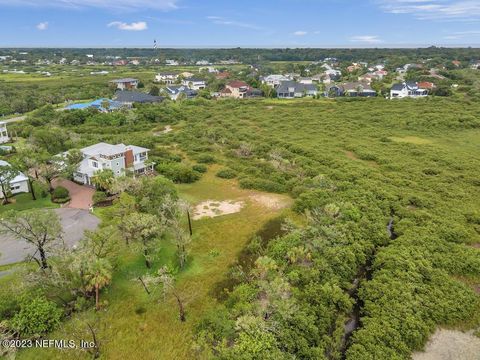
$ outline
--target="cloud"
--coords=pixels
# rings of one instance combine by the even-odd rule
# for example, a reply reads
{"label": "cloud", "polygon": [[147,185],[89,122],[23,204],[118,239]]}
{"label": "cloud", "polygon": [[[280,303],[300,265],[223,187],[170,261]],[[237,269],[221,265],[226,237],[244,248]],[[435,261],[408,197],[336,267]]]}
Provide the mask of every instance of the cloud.
{"label": "cloud", "polygon": [[410,14],[421,20],[438,20],[469,21],[480,20],[480,1],[476,0],[377,0],[381,7],[386,12],[396,14]]}
{"label": "cloud", "polygon": [[47,30],[49,25],[49,23],[47,22],[40,22],[40,23],[36,25],[36,28],[41,31]]}
{"label": "cloud", "polygon": [[384,42],[376,35],[358,35],[350,38],[350,41],[353,42],[369,44],[378,44]]}
{"label": "cloud", "polygon": [[293,35],[298,36],[304,36],[308,34],[308,32],[306,31],[302,31],[300,30],[295,32],[294,31]]}
{"label": "cloud", "polygon": [[142,31],[147,29],[148,28],[147,23],[142,21],[138,22],[134,22],[130,23],[130,24],[118,21],[115,21],[110,23],[106,26],[111,27],[115,27],[120,30],[129,31]]}
{"label": "cloud", "polygon": [[244,22],[232,20],[217,16],[207,16],[207,19],[214,24],[219,25],[231,26],[250,29],[255,30],[262,30],[263,28],[256,25]]}
{"label": "cloud", "polygon": [[78,9],[90,7],[99,8],[103,8],[126,11],[135,10],[153,9],[155,10],[168,11],[177,9],[180,0],[0,0],[0,5],[4,6],[31,7],[55,7],[73,9]]}

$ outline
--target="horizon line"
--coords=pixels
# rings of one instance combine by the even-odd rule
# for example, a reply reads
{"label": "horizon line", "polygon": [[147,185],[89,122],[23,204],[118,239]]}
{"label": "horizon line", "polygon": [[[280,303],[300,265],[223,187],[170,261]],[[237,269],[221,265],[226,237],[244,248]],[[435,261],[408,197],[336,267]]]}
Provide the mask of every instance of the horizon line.
{"label": "horizon line", "polygon": [[410,49],[445,48],[450,48],[454,49],[465,48],[480,48],[480,44],[460,44],[456,45],[448,44],[436,45],[414,44],[403,44],[379,46],[379,44],[375,45],[353,45],[329,45],[307,46],[293,45],[275,46],[265,45],[267,46],[249,45],[210,45],[202,46],[196,45],[188,46],[170,46],[158,47],[155,49],[150,46],[140,45],[121,46],[101,45],[66,46],[56,45],[41,46],[33,45],[22,45],[8,46],[0,45],[0,50],[21,49],[138,49],[145,50],[149,49],[153,51],[163,50],[178,49],[236,49],[316,49],[375,49],[379,50],[398,49]]}

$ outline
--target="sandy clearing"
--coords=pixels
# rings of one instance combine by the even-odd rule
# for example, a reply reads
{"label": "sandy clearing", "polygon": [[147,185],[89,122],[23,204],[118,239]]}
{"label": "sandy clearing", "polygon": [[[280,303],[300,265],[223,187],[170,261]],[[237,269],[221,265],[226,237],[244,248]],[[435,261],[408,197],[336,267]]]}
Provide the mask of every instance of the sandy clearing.
{"label": "sandy clearing", "polygon": [[412,355],[412,360],[480,360],[480,339],[472,334],[472,332],[465,333],[458,331],[439,329],[431,338],[426,347],[425,352],[417,352]]}
{"label": "sandy clearing", "polygon": [[347,157],[348,158],[352,160],[359,160],[355,153],[354,153],[351,151],[345,151],[345,153]]}
{"label": "sandy clearing", "polygon": [[274,210],[280,210],[289,206],[289,202],[286,200],[274,194],[254,194],[249,196],[249,199],[269,209]]}
{"label": "sandy clearing", "polygon": [[153,135],[158,137],[159,136],[163,136],[161,135],[169,133],[173,131],[173,129],[170,125],[166,125],[164,129],[164,130],[156,132],[153,133]]}
{"label": "sandy clearing", "polygon": [[222,201],[208,200],[203,202],[202,202],[195,206],[193,214],[193,220],[199,220],[205,218],[212,218],[221,216],[231,214],[237,213],[241,211],[245,204],[243,201],[238,201],[230,200]]}

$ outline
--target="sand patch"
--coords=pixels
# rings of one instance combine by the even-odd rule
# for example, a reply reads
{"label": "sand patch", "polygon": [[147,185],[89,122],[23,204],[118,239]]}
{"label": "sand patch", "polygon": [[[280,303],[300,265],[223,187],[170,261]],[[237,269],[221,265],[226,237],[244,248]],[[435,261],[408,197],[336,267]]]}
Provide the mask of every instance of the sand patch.
{"label": "sand patch", "polygon": [[280,210],[289,206],[289,202],[285,199],[284,199],[277,195],[273,194],[254,194],[249,196],[249,199],[254,202],[267,208],[273,210]]}
{"label": "sand patch", "polygon": [[347,157],[348,158],[352,160],[359,160],[355,153],[354,153],[351,151],[345,151],[345,153]]}
{"label": "sand patch", "polygon": [[424,352],[415,352],[412,356],[412,360],[480,360],[480,338],[474,336],[471,332],[465,333],[458,331],[440,329],[433,335],[428,343]]}
{"label": "sand patch", "polygon": [[173,129],[170,125],[166,125],[163,131],[155,132],[152,134],[155,136],[160,136],[164,134],[166,134],[173,131]]}
{"label": "sand patch", "polygon": [[196,205],[194,210],[193,217],[194,220],[197,220],[205,218],[212,218],[221,216],[231,214],[237,213],[241,211],[245,204],[243,201],[235,201],[231,200],[223,201],[218,201],[208,200]]}
{"label": "sand patch", "polygon": [[409,143],[419,145],[425,145],[433,143],[433,141],[426,139],[414,136],[408,136],[404,137],[390,137],[389,139],[395,142],[404,143]]}

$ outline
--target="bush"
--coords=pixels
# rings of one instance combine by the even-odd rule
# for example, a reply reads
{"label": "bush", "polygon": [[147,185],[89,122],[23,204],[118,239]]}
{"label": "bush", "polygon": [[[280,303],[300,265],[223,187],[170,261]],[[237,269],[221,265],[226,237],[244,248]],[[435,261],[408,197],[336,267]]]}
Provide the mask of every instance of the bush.
{"label": "bush", "polygon": [[105,192],[100,191],[96,191],[94,194],[92,199],[93,199],[94,204],[96,204],[104,202],[107,198],[107,196]]}
{"label": "bush", "polygon": [[284,186],[278,183],[272,181],[259,179],[245,178],[239,182],[241,188],[246,189],[252,189],[262,191],[277,193],[283,193],[287,191]]}
{"label": "bush", "polygon": [[167,163],[157,165],[156,170],[167,178],[176,183],[191,183],[195,182],[200,179],[201,175],[200,173],[194,170],[190,167],[184,164]]}
{"label": "bush", "polygon": [[230,169],[223,169],[219,171],[218,171],[216,175],[218,177],[224,179],[232,179],[236,177],[237,175],[237,174],[234,170]]}
{"label": "bush", "polygon": [[67,202],[70,200],[69,193],[69,191],[64,187],[60,186],[56,188],[55,188],[52,194],[52,201],[56,203],[62,204]]}
{"label": "bush", "polygon": [[202,154],[198,156],[197,155],[196,159],[198,163],[205,164],[212,164],[216,163],[216,159],[213,155],[207,154]]}
{"label": "bush", "polygon": [[208,169],[207,166],[206,166],[202,164],[197,164],[193,166],[192,169],[197,172],[202,173],[206,173]]}
{"label": "bush", "polygon": [[13,328],[22,336],[37,336],[45,334],[55,329],[59,325],[62,314],[62,312],[55,303],[48,300],[44,297],[37,297],[30,301],[24,301],[21,305],[20,310],[13,318],[11,322]]}

